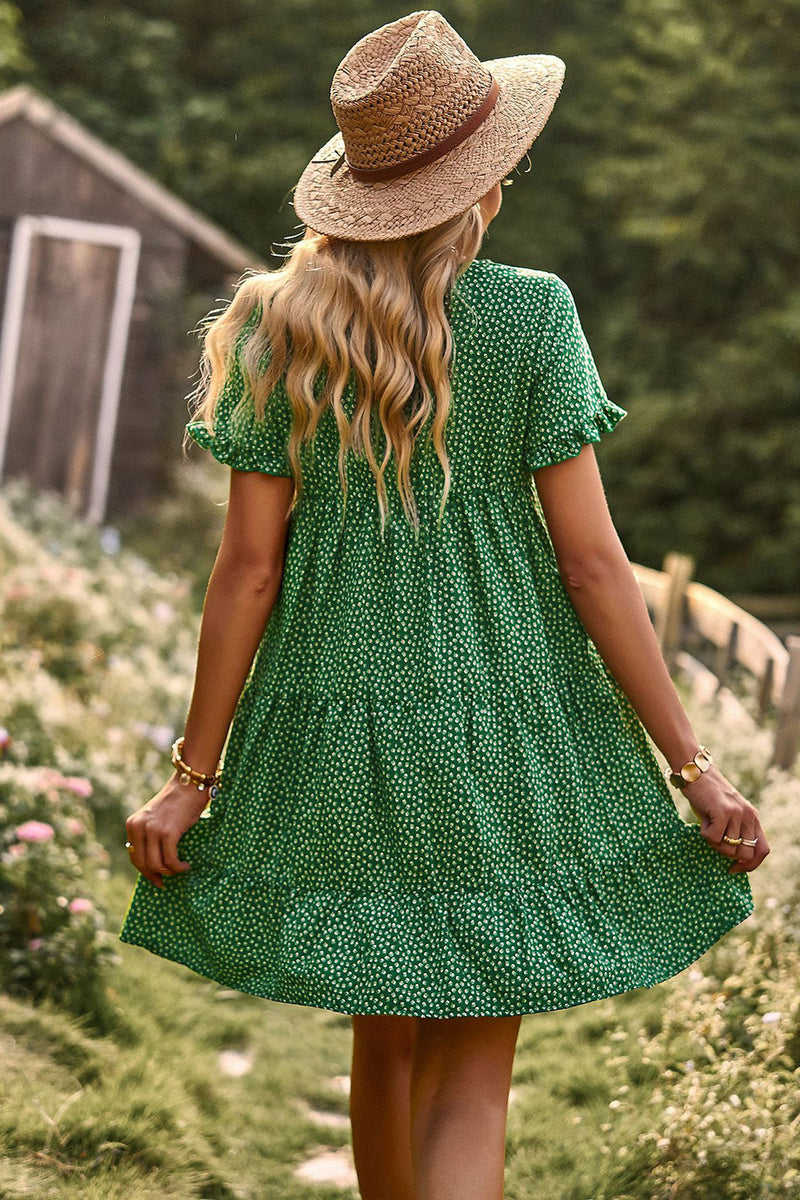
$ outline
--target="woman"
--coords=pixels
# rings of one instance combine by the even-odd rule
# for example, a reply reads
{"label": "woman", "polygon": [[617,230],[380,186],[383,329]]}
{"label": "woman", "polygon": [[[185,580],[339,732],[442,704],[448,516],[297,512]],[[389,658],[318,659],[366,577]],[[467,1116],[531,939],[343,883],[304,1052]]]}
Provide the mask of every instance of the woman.
{"label": "woman", "polygon": [[[476,259],[487,228],[501,206],[501,184],[546,123],[562,84],[564,63],[550,55],[527,55],[481,63],[440,14],[426,9],[382,27],[355,44],[334,75],[331,98],[340,131],[307,166],[295,190],[294,204],[307,229],[279,271],[249,275],[206,333],[202,403],[188,432],[231,469],[228,516],[204,605],[195,684],[183,737],[173,750],[174,775],[126,824],[131,860],[140,873],[120,937],[244,992],[352,1014],[351,1120],[354,1155],[363,1200],[493,1200],[502,1196],[506,1106],[520,1016],[654,985],[688,966],[754,908],[747,876],[770,851],[757,815],[701,748],[667,673],[640,593],[606,506],[592,446],[626,414],[606,397],[566,284],[554,274]],[[701,823],[683,822],[646,733],[660,750]]]}

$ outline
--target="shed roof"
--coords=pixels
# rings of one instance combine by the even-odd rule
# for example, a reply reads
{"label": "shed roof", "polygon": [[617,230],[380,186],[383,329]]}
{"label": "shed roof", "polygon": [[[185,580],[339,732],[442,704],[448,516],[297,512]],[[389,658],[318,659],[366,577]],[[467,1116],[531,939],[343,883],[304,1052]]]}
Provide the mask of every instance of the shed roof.
{"label": "shed roof", "polygon": [[125,156],[91,133],[73,117],[27,84],[21,84],[0,93],[0,124],[19,118],[29,121],[148,207],[189,239],[199,245],[228,269],[240,272],[254,268],[263,269],[264,265],[247,248],[173,194]]}

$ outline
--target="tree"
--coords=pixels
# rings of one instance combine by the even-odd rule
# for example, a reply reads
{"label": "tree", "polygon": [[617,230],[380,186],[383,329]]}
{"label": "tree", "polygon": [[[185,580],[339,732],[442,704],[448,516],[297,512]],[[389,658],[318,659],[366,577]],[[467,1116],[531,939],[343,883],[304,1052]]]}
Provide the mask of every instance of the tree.
{"label": "tree", "polygon": [[[491,227],[482,253],[489,258],[556,271],[570,284],[609,396],[632,414],[598,450],[615,519],[630,556],[655,566],[670,548],[694,554],[701,579],[725,591],[800,589],[800,246],[796,214],[800,94],[794,74],[800,46],[800,0],[744,0],[733,9],[720,0],[575,0],[536,9],[510,0],[454,0],[441,10],[483,60],[536,51],[559,54],[567,64],[564,87],[551,117],[504,193],[504,216]],[[330,78],[347,48],[365,33],[403,14],[384,0],[355,0],[345,7],[330,0],[145,0],[134,7],[119,0],[21,0],[28,65],[10,7],[0,4],[0,44],[17,45],[12,76],[27,78],[92,129],[264,256],[281,255],[302,229],[290,202],[291,190],[311,154],[336,131],[329,101]]]}
{"label": "tree", "polygon": [[700,575],[721,590],[796,590],[800,581],[800,260],[796,206],[800,112],[794,67],[800,47],[800,6],[796,0],[749,0],[734,10],[716,0],[626,0],[627,43],[606,67],[606,87],[622,136],[585,182],[607,225],[602,254],[619,254],[622,267],[614,289],[617,315],[605,325],[602,349],[614,395],[635,414],[609,453],[610,474],[617,480],[627,471],[628,512],[622,511],[619,524],[630,553],[647,561],[659,560],[664,551],[675,548],[696,555]]}

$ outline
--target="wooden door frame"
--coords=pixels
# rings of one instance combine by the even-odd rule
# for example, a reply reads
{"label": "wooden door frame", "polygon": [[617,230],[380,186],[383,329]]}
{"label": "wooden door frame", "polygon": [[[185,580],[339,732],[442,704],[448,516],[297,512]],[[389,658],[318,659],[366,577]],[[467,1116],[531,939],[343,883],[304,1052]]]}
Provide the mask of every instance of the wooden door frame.
{"label": "wooden door frame", "polygon": [[2,480],[27,290],[32,241],[35,235],[119,248],[120,253],[103,376],[91,482],[86,517],[96,524],[104,519],[107,501],[114,439],[141,245],[141,235],[135,228],[50,216],[23,215],[18,217],[14,225],[9,263],[2,331],[0,337],[0,480]]}

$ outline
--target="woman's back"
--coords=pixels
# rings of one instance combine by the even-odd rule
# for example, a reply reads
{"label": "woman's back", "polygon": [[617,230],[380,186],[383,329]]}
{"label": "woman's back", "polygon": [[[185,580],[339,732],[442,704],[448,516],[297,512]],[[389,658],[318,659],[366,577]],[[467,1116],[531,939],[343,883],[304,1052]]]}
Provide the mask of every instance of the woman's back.
{"label": "woman's back", "polygon": [[[214,940],[158,941],[163,950],[227,984],[274,998],[356,1012],[389,1010],[422,1016],[502,1015],[577,1004],[668,976],[695,958],[709,926],[744,919],[752,904],[746,878],[721,880],[722,858],[679,816],[641,723],[589,638],[565,590],[532,477],[533,471],[575,455],[625,415],[605,394],[568,288],[557,275],[476,259],[459,278],[449,303],[453,339],[452,404],[446,434],[452,486],[439,521],[443,471],[431,445],[420,444],[409,472],[419,515],[418,531],[406,520],[391,470],[386,473],[389,520],[382,532],[374,478],[367,462],[349,457],[346,509],[338,476],[339,432],[332,411],[322,412],[314,444],[302,448],[304,491],[291,514],[282,584],[237,708],[218,794],[208,816],[182,838],[196,881],[219,879]],[[264,423],[234,426],[230,418],[245,381],[234,360],[212,433],[199,421],[189,431],[228,465],[290,476],[286,447],[293,413],[285,393],[272,397]],[[125,937],[151,941],[162,901],[151,887],[126,919]],[[658,933],[684,920],[687,891],[692,893],[696,938],[664,943]],[[605,830],[602,861],[586,832],[599,825]],[[356,393],[349,389],[342,404],[351,417]],[[665,857],[676,869],[661,875]]]}
{"label": "woman's back", "polygon": [[[293,511],[282,586],[256,664],[257,686],[274,691],[307,689],[324,696],[447,696],[455,687],[485,688],[497,680],[544,679],[560,657],[575,666],[575,648],[549,627],[548,608],[559,585],[556,565],[531,479],[532,469],[577,452],[583,442],[596,440],[625,414],[605,396],[566,284],[552,274],[481,260],[474,260],[458,280],[449,305],[453,340],[452,403],[445,436],[452,477],[443,518],[438,521],[443,482],[441,465],[423,430],[411,464],[410,477],[420,521],[418,534],[406,519],[392,469],[386,472],[390,521],[382,534],[374,477],[365,458],[348,455],[346,507],[338,474],[339,432],[332,410],[322,413],[312,450],[303,450],[303,495]],[[213,438],[202,422],[192,422],[190,432],[230,465],[241,461],[235,446],[257,445],[260,468],[291,475],[286,451],[293,411],[284,392],[273,397],[264,428],[233,434],[228,420],[241,388],[232,387],[225,396]],[[355,396],[352,384],[342,400],[345,413],[352,420]],[[566,610],[560,618],[578,633]]]}

